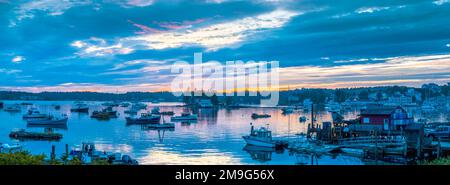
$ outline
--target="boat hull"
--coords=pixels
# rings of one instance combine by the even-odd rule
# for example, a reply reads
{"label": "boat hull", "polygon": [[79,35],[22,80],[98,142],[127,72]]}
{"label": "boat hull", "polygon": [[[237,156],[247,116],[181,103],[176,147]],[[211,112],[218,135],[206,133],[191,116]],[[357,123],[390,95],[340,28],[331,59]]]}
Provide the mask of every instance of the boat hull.
{"label": "boat hull", "polygon": [[33,120],[28,120],[27,123],[29,125],[62,125],[67,124],[68,118],[65,118],[57,120],[39,119]]}
{"label": "boat hull", "polygon": [[243,138],[249,146],[250,145],[262,147],[275,148],[276,148],[276,143],[272,141],[260,140],[253,138],[252,138],[248,136],[243,136]]}
{"label": "boat hull", "polygon": [[126,120],[127,124],[158,124],[160,121],[160,117],[143,118],[133,118],[127,117]]}

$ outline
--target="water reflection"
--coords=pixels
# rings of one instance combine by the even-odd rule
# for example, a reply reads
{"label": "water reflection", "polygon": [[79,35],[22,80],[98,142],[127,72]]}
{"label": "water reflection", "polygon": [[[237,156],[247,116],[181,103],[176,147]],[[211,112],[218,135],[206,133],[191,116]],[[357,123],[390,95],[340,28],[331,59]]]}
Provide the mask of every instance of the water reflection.
{"label": "water reflection", "polygon": [[[20,142],[9,137],[9,132],[15,129],[24,129],[42,132],[43,127],[31,127],[22,119],[22,115],[31,107],[36,107],[42,113],[47,113],[56,115],[67,114],[69,118],[66,128],[52,128],[59,133],[63,134],[63,138],[59,141],[20,141],[24,148],[36,154],[50,154],[52,144],[56,146],[56,152],[59,157],[64,152],[65,144],[72,146],[79,145],[83,142],[95,142],[98,149],[125,153],[138,160],[142,164],[320,164],[366,164],[357,157],[337,156],[316,156],[312,159],[310,154],[292,154],[286,151],[282,152],[261,150],[245,147],[246,144],[241,137],[248,134],[250,129],[249,125],[250,121],[256,127],[269,125],[274,137],[295,140],[296,134],[306,132],[307,126],[311,119],[311,114],[302,110],[296,110],[290,114],[283,115],[281,109],[271,108],[210,109],[203,109],[191,110],[184,107],[179,107],[174,104],[155,104],[147,103],[147,109],[138,111],[138,115],[150,110],[156,106],[160,107],[160,111],[172,111],[177,115],[185,111],[198,114],[198,122],[175,122],[175,130],[155,130],[144,128],[140,125],[126,125],[125,117],[130,115],[123,113],[131,107],[115,107],[118,117],[105,121],[89,118],[93,111],[103,109],[102,102],[86,102],[89,107],[89,113],[70,112],[73,102],[67,101],[34,101],[32,105],[21,105],[21,112],[13,113],[0,110],[0,142],[5,143]],[[423,117],[427,118],[429,122],[448,120],[448,113],[436,113],[424,114],[419,111],[410,110],[416,119]],[[330,112],[322,110],[317,110],[317,123],[332,120]],[[341,113],[345,119],[352,119],[357,117],[359,113],[357,110],[349,110]],[[253,120],[250,115],[253,113],[273,115],[269,118]],[[5,107],[20,102],[15,101],[5,101]],[[301,115],[309,119],[303,123],[299,122]],[[55,109],[53,104],[61,105],[59,110]],[[170,116],[162,116],[164,120],[170,120]]]}

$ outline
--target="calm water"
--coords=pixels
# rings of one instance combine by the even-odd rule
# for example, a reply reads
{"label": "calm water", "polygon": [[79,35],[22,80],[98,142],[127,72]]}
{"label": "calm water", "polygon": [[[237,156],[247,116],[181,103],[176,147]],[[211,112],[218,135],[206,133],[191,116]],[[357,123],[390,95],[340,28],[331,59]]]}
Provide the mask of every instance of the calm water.
{"label": "calm water", "polygon": [[[246,147],[242,136],[248,134],[250,127],[248,123],[252,122],[256,127],[269,125],[274,137],[296,139],[295,133],[306,132],[307,123],[299,123],[298,118],[303,115],[309,117],[310,113],[301,111],[288,115],[282,115],[280,109],[270,108],[244,108],[231,110],[221,109],[217,110],[209,109],[198,109],[199,120],[195,123],[185,124],[177,122],[174,131],[165,131],[145,130],[139,125],[126,125],[124,110],[129,108],[116,107],[120,117],[106,121],[101,121],[89,118],[92,111],[102,109],[101,102],[87,102],[90,107],[89,114],[69,112],[73,102],[34,101],[32,106],[22,106],[22,112],[11,113],[0,110],[0,143],[14,143],[19,142],[28,150],[35,154],[45,154],[49,156],[52,144],[56,146],[56,150],[58,157],[64,152],[65,144],[69,144],[69,148],[78,147],[83,142],[95,142],[98,150],[103,150],[128,154],[136,159],[142,164],[312,164],[334,164],[338,165],[353,164],[366,164],[360,158],[342,155],[313,157],[307,155],[291,154],[287,151],[261,151]],[[56,115],[67,114],[69,118],[67,129],[57,129],[56,132],[64,134],[63,139],[59,141],[19,141],[10,139],[8,135],[12,130],[24,128],[33,131],[43,131],[43,128],[27,128],[26,122],[21,117],[30,107],[36,107],[43,113],[50,113]],[[173,106],[174,104],[149,104],[148,111],[157,106],[163,111],[173,111],[178,115],[186,108]],[[271,114],[272,118],[252,120],[250,116],[253,112]],[[321,111],[317,118],[319,123],[323,121],[331,121],[331,115],[325,111]],[[447,119],[448,114],[442,113],[427,118],[432,121],[441,121]],[[343,113],[346,119],[355,118],[359,112],[353,111]],[[56,110],[50,105],[55,103],[61,105],[61,110]],[[5,107],[11,104],[22,102],[10,101],[5,101]],[[170,117],[165,115],[165,120],[169,121]]]}

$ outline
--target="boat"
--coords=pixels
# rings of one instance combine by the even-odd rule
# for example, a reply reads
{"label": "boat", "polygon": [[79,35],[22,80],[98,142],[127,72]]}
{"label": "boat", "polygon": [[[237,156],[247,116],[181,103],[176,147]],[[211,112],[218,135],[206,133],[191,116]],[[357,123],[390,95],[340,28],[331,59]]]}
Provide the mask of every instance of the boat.
{"label": "boat", "polygon": [[159,107],[155,107],[151,110],[151,114],[160,114],[160,108]]}
{"label": "boat", "polygon": [[122,104],[121,102],[119,106],[122,107],[129,107],[130,105],[130,103],[124,102]]}
{"label": "boat", "polygon": [[91,116],[91,118],[102,119],[107,120],[111,118],[115,118],[117,117],[116,112],[117,111],[111,111],[104,110],[100,111],[94,111]]}
{"label": "boat", "polygon": [[21,105],[26,105],[24,106],[29,105],[34,105],[32,103],[28,102],[22,102]]}
{"label": "boat", "polygon": [[41,119],[37,119],[27,120],[27,124],[30,125],[62,125],[67,124],[68,118],[68,117],[64,115],[63,117],[55,117],[51,115],[49,115],[46,117]]}
{"label": "boat", "polygon": [[279,142],[272,139],[272,133],[268,128],[264,127],[262,127],[258,129],[254,129],[254,127],[251,123],[251,127],[250,134],[246,136],[243,136],[243,138],[246,142],[248,145],[252,145],[261,147],[265,147],[274,148],[282,146],[283,145]]}
{"label": "boat", "polygon": [[146,113],[142,113],[140,117],[138,118],[136,118],[126,117],[126,120],[127,124],[156,124],[160,122],[161,116],[159,115],[154,115]]}
{"label": "boat", "polygon": [[289,114],[294,112],[294,109],[290,107],[285,107],[283,108],[282,109],[282,114]]}
{"label": "boat", "polygon": [[58,110],[62,107],[60,105],[54,104],[53,107],[57,110]]}
{"label": "boat", "polygon": [[147,107],[147,105],[142,103],[136,103],[131,106],[139,110],[142,109],[146,109]]}
{"label": "boat", "polygon": [[119,103],[113,102],[106,102],[101,104],[102,106],[111,107],[115,107],[119,106]]}
{"label": "boat", "polygon": [[12,144],[12,145],[4,143],[0,143],[0,153],[11,153],[15,152],[20,151],[22,150],[22,146],[19,144]]}
{"label": "boat", "polygon": [[75,106],[72,108],[71,109],[72,112],[87,112],[89,111],[89,107],[87,106],[88,105],[82,102],[75,102]]}
{"label": "boat", "polygon": [[36,119],[45,118],[49,115],[45,114],[43,114],[39,112],[36,108],[32,108],[28,110],[26,114],[23,115],[23,119]]}
{"label": "boat", "polygon": [[123,154],[117,152],[115,153],[104,151],[97,151],[94,143],[87,142],[83,142],[81,148],[82,149],[72,149],[69,153],[69,160],[74,159],[72,158],[77,158],[84,164],[91,164],[93,161],[98,160],[102,160],[106,161],[110,164],[115,165],[139,165],[138,161],[134,159],[127,155],[121,155]]}
{"label": "boat", "polygon": [[299,122],[306,122],[307,118],[304,116],[300,116],[299,118]]}
{"label": "boat", "polygon": [[169,116],[176,114],[172,111],[160,111],[159,107],[155,107],[151,110],[151,114],[160,115],[171,115]]}
{"label": "boat", "polygon": [[171,121],[193,121],[198,119],[198,118],[197,114],[191,114],[188,112],[184,112],[179,116],[175,116],[171,117]]}
{"label": "boat", "polygon": [[18,131],[12,131],[9,135],[9,137],[20,140],[30,139],[33,140],[59,140],[62,138],[62,134],[50,132],[29,132],[22,129]]}
{"label": "boat", "polygon": [[272,116],[268,114],[260,114],[254,113],[251,115],[252,119],[264,118],[268,118]]}
{"label": "boat", "polygon": [[138,114],[136,113],[140,110],[134,108],[130,108],[132,109],[126,110],[125,109],[124,113],[129,114]]}
{"label": "boat", "polygon": [[6,107],[4,110],[4,111],[11,112],[20,112],[21,111],[21,107],[17,104],[14,104],[14,105]]}
{"label": "boat", "polygon": [[171,116],[175,114],[173,111],[163,111],[159,113],[162,115],[167,115]]}

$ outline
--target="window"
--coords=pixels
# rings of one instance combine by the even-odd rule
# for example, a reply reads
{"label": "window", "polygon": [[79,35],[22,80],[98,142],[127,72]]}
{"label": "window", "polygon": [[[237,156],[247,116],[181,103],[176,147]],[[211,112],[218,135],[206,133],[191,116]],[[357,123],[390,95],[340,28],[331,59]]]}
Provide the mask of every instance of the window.
{"label": "window", "polygon": [[363,118],[363,123],[368,123],[366,124],[370,123],[370,119],[368,118]]}

